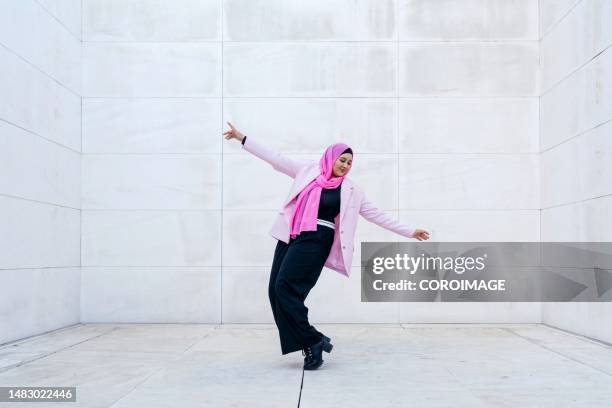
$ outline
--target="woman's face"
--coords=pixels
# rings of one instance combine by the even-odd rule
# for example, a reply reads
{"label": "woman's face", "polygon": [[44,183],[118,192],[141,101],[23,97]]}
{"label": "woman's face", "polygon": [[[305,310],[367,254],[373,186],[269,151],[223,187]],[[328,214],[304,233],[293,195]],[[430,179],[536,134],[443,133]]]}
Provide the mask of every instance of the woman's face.
{"label": "woman's face", "polygon": [[352,165],[352,159],[353,157],[351,153],[344,153],[338,157],[334,164],[333,171],[333,176],[338,177],[346,175],[350,169]]}

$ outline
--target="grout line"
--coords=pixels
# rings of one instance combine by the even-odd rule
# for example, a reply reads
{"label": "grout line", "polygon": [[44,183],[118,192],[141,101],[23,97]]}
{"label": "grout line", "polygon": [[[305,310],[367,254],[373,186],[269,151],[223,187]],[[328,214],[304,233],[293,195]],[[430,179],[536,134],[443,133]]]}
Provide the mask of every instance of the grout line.
{"label": "grout line", "polygon": [[121,96],[84,96],[83,99],[126,99],[124,100],[141,99],[145,100],[152,99],[207,99],[218,100],[222,98],[219,96],[174,96],[170,95],[164,96],[136,96],[125,95]]}
{"label": "grout line", "polygon": [[[100,152],[82,153],[69,147],[60,144],[11,123],[6,122],[12,125],[52,143],[54,143],[75,153],[85,156],[178,156],[218,156],[221,154],[228,156],[241,156],[241,153],[227,152],[229,153],[215,152],[200,152],[196,153],[190,152]],[[376,156],[393,155],[404,156],[427,155],[454,156],[458,155],[505,156],[530,156],[539,155],[539,152],[446,152],[395,152],[392,151],[388,152],[364,152],[359,154],[366,156]],[[291,155],[313,155],[317,153],[305,152],[295,152],[285,151],[284,154]],[[585,133],[609,122],[609,120],[594,127],[583,133]],[[1,117],[0,121],[5,121]]]}
{"label": "grout line", "polygon": [[64,145],[54,140],[48,138],[28,129],[21,126],[6,119],[0,117],[0,121],[8,124],[40,138],[46,141],[57,145],[68,150],[78,154],[80,155],[82,153],[69,146],[65,145]]}
{"label": "grout line", "polygon": [[34,0],[34,2],[38,4],[38,6],[42,9],[51,17],[55,20],[71,35],[80,42],[82,40],[78,38],[76,34],[75,34],[58,18],[49,10],[38,0]]}
{"label": "grout line", "polygon": [[[503,327],[513,327],[517,326],[526,327],[537,326],[541,323],[527,322],[497,322],[494,321],[490,322],[421,322],[415,323],[405,322],[399,323],[406,329],[422,328],[433,329],[440,327],[457,329],[472,328],[484,328],[497,329]],[[538,303],[536,302],[527,302],[530,303]]]}
{"label": "grout line", "polygon": [[206,44],[225,43],[229,45],[256,44],[271,46],[277,45],[292,44],[308,45],[313,44],[353,44],[357,45],[366,44],[377,44],[394,46],[396,43],[409,45],[414,44],[437,45],[453,45],[458,44],[463,45],[468,44],[472,45],[477,44],[496,44],[509,45],[537,43],[541,40],[519,39],[475,40],[447,40],[441,39],[419,40],[401,40],[397,39],[387,40],[271,40],[197,40],[190,40],[186,41],[178,40],[120,40],[85,40],[89,44]]}
{"label": "grout line", "polygon": [[612,196],[612,192],[607,194],[601,195],[599,196],[576,200],[546,207],[541,207],[540,211],[545,210],[567,206],[583,203],[587,201],[598,200],[596,199],[604,198]]}
{"label": "grout line", "polygon": [[542,323],[542,325],[548,328],[553,329],[567,335],[577,338],[581,340],[590,342],[598,346],[603,347],[607,349],[612,349],[612,343],[590,337],[574,332],[569,331],[556,326],[551,325],[547,323]]}
{"label": "grout line", "polygon": [[[150,269],[159,268],[178,268],[186,270],[191,269],[207,269],[220,268],[221,265],[208,264],[200,265],[150,265],[136,264],[120,265],[116,264],[108,265],[98,265],[84,265],[83,268],[141,268],[145,267]],[[78,266],[65,266],[43,267],[28,267],[6,268],[0,269],[0,271],[5,270],[18,270],[41,269],[58,269],[77,268]],[[238,269],[259,268],[266,268],[268,264],[232,265],[223,264],[225,267]],[[586,267],[580,268],[565,266],[567,267],[559,266],[558,269],[578,269],[593,270],[593,267]],[[545,241],[554,243],[567,242],[577,242],[575,241]],[[402,324],[405,322],[399,322],[395,321],[393,322],[383,324]],[[601,271],[612,271],[612,269],[597,268]],[[358,270],[359,267],[352,267],[351,270]],[[331,322],[328,324],[338,324],[342,322]],[[527,241],[531,243],[539,243],[536,241]],[[379,241],[364,241],[367,242],[381,242]],[[498,324],[497,322],[493,322],[490,324]],[[264,324],[262,323],[251,323],[254,324]],[[467,324],[465,323],[456,323],[459,324]],[[406,302],[398,302],[402,304]],[[505,303],[512,302],[513,301],[509,301]]]}
{"label": "grout line", "polygon": [[[539,35],[541,35],[539,42],[540,41],[541,42],[549,33],[553,31],[555,27],[559,24],[578,6],[583,0],[577,0],[574,4],[570,6],[562,16],[555,21],[552,25],[548,27],[545,33]],[[540,28],[538,31],[541,31],[541,26]],[[540,15],[537,17],[540,18]]]}
{"label": "grout line", "polygon": [[[539,155],[539,152],[512,152],[508,153],[504,152],[413,152],[391,152],[366,152],[360,153],[360,155],[371,156],[394,155],[401,155],[405,156],[416,155],[480,155],[505,156],[526,156]],[[164,155],[187,156],[218,156],[221,154],[228,156],[242,156],[241,153],[230,152],[226,153],[218,152],[202,152],[198,153],[184,152],[132,152],[103,152],[97,153],[83,153],[84,156],[104,155],[113,156],[120,156],[124,155],[129,156],[160,156]],[[317,153],[305,152],[296,152],[284,151],[283,153],[287,155],[299,155],[303,156],[308,155],[314,155]]]}
{"label": "grout line", "polygon": [[[101,333],[97,335],[83,340],[65,347],[49,352],[37,357],[27,360],[8,366],[0,368],[0,374],[10,370],[30,363],[47,357],[69,349],[73,347],[99,337],[104,336],[110,333],[119,329],[118,327],[114,327],[106,332]],[[78,323],[80,324],[71,326],[72,328],[76,327],[83,325],[82,323]],[[43,333],[44,335],[49,333]]]}
{"label": "grout line", "polygon": [[[522,211],[537,211],[541,209],[537,207],[531,208],[410,208],[400,208],[400,209],[381,206],[381,210],[390,212],[397,211],[497,211],[501,212]],[[155,208],[147,208],[143,209],[137,208],[83,208],[82,210],[90,212],[99,211],[104,211],[108,212],[115,211],[143,211],[166,212],[174,211],[177,212],[210,212],[222,210],[220,208],[196,209]],[[278,211],[273,209],[247,208],[226,208],[222,211],[233,212],[259,212],[264,213]],[[594,198],[606,197],[607,195],[597,197]],[[22,197],[13,197],[17,199]],[[405,241],[397,241],[401,243]]]}
{"label": "grout line", "polygon": [[36,203],[41,204],[57,207],[80,211],[82,209],[71,207],[69,206],[56,203],[43,201],[25,197],[16,196],[4,193],[0,193],[0,197],[7,197],[9,198],[21,200],[28,201]]}
{"label": "grout line", "polygon": [[79,271],[80,281],[79,290],[80,294],[79,301],[79,318],[81,322],[83,318],[83,265],[83,224],[82,220],[83,216],[83,171],[83,150],[84,145],[83,140],[83,128],[84,122],[83,109],[84,99],[82,94],[83,92],[83,60],[83,42],[84,0],[80,0],[80,39],[81,43],[80,48],[80,69],[79,73],[80,103],[81,110],[80,125],[80,140],[81,144],[80,149],[80,181],[79,188],[80,192],[79,227],[79,256],[80,262]]}
{"label": "grout line", "polygon": [[[541,17],[541,4],[542,0],[538,0],[537,7],[538,31],[538,36],[539,40],[538,47],[538,179],[539,177],[538,186],[538,241],[541,242],[542,236],[542,177],[542,124],[541,117],[543,72],[541,60],[542,48]],[[542,306],[542,302],[539,302],[540,310],[540,314],[539,321],[542,322],[543,317]]]}
{"label": "grout line", "polygon": [[537,27],[538,36],[538,40],[541,46],[542,35],[541,21],[542,14],[541,11],[541,4],[542,0],[536,0],[538,1],[537,6],[537,16],[538,22],[537,20],[538,29]]}
{"label": "grout line", "polygon": [[[215,208],[190,209],[174,208],[84,208],[80,209],[89,212],[100,211],[107,212],[116,211],[120,212],[125,211],[134,211],[167,212],[203,212],[201,213],[209,212],[213,212],[221,210],[221,208],[213,207]],[[233,210],[236,211],[252,211],[245,208],[245,210]],[[258,210],[261,211],[273,211],[271,210]]]}
{"label": "grout line", "polygon": [[450,368],[447,364],[443,364],[443,367],[449,375],[455,379],[457,385],[462,388],[476,400],[484,404],[483,407],[490,406],[489,404],[490,400],[488,400],[484,397],[475,393],[469,385],[462,382],[460,377],[455,374]]}
{"label": "grout line", "polygon": [[169,365],[179,360],[184,357],[187,352],[197,344],[207,338],[211,334],[212,334],[216,327],[213,327],[213,329],[204,334],[204,335],[196,340],[189,346],[178,356],[173,359],[167,360],[162,362],[160,366],[136,384],[128,391],[116,400],[113,401],[109,408],[111,408],[118,402],[133,392],[141,385],[154,375],[162,371],[168,369]]}
{"label": "grout line", "polygon": [[[223,230],[224,208],[223,209],[224,197],[224,150],[225,140],[221,135],[221,158],[220,181],[220,197],[221,201],[220,222],[220,261],[221,265],[219,269],[220,279],[220,323],[223,324],[223,282],[224,278],[223,269],[223,240],[224,242]],[[220,57],[221,81],[221,130],[223,133],[224,125],[224,63],[224,1],[221,0],[220,4],[221,22],[220,26],[221,34],[221,59]]]}
{"label": "grout line", "polygon": [[[4,271],[23,270],[30,270],[51,269],[64,269],[75,268],[79,268],[79,265],[66,265],[64,266],[51,266],[31,267],[27,267],[5,268],[0,268],[0,271]],[[1,345],[0,345],[1,348],[3,346]]]}
{"label": "grout line", "polygon": [[564,140],[545,149],[540,151],[540,154],[545,153],[557,147],[573,140],[588,133],[608,124],[608,123],[612,122],[612,116],[611,118],[604,121],[584,131],[578,133]]}
{"label": "grout line", "polygon": [[83,224],[82,220],[83,216],[83,170],[83,150],[84,145],[83,140],[83,127],[84,123],[83,110],[83,103],[84,99],[82,94],[83,92],[83,44],[83,0],[80,0],[80,33],[81,41],[79,59],[80,57],[79,86],[81,95],[80,98],[80,151],[79,160],[80,164],[79,168],[80,172],[79,177],[79,195],[80,199],[79,204],[79,283],[79,321],[82,321],[84,305],[83,298],[84,289],[83,280]]}
{"label": "grout line", "polygon": [[559,80],[548,87],[545,91],[541,93],[540,97],[544,96],[559,86],[559,85],[572,77],[588,65],[595,61],[598,57],[604,53],[612,47],[612,43],[610,43],[602,50],[597,52],[591,57],[577,67],[573,69],[567,74]]}
{"label": "grout line", "polygon": [[[400,60],[400,4],[399,0],[396,0],[396,17],[395,15],[396,23],[396,102],[396,149],[396,195],[396,215],[399,221],[400,203],[400,149],[400,88],[400,71],[401,67]],[[395,306],[396,310],[395,312],[398,324],[401,322],[401,305],[398,301]],[[395,237],[397,243],[399,237]]]}
{"label": "grout line", "polygon": [[164,152],[93,152],[89,153],[83,153],[84,156],[105,156],[103,155],[112,156],[165,156],[169,155],[182,156],[218,156],[223,153],[221,152]]}
{"label": "grout line", "polygon": [[70,330],[84,325],[81,323],[74,323],[74,324],[50,330],[40,333],[35,334],[22,338],[3,343],[0,344],[0,350],[1,350],[7,347],[12,347],[17,346],[21,344],[25,344],[31,341],[41,338],[46,335],[59,333]]}
{"label": "grout line", "polygon": [[[531,211],[537,211],[541,209],[537,207],[531,208],[429,208],[413,208],[411,207],[398,209],[389,207],[382,206],[379,208],[383,211],[387,211],[391,212],[396,211],[468,211],[489,211],[508,212]],[[85,208],[82,210],[91,212],[98,211],[135,211],[152,211],[161,212],[165,211],[188,212],[211,212],[220,210],[222,208],[196,209],[177,209],[169,208],[149,209],[151,208],[144,209],[132,208],[118,209],[114,208],[110,209],[96,208]],[[264,213],[278,211],[273,209],[265,209],[255,208],[251,209],[247,208],[225,208],[224,211],[229,212],[241,213],[244,212],[257,212]],[[397,241],[401,243],[405,241]]]}
{"label": "grout line", "polygon": [[302,368],[302,375],[300,387],[298,401],[297,407],[299,408],[301,403],[301,399],[303,387],[304,377],[305,370],[303,366]]}
{"label": "grout line", "polygon": [[[220,96],[200,95],[199,96],[189,95],[178,96],[174,95],[155,95],[143,96],[111,95],[88,95],[83,97],[85,99],[124,99],[128,100],[133,99],[211,99],[275,99],[279,100],[286,99],[298,99],[302,100],[307,99],[354,99],[377,100],[387,100],[394,101],[398,96],[373,95],[353,96],[327,96],[323,95],[315,96],[304,95],[300,96],[288,95],[275,95],[271,96],[259,95]],[[468,99],[485,100],[491,99],[514,100],[526,100],[538,98],[539,94],[523,95],[452,95],[436,94],[434,95],[424,95],[400,96],[399,99],[414,100],[433,100],[437,99],[462,100]]]}
{"label": "grout line", "polygon": [[606,375],[612,377],[612,373],[590,365],[586,363],[575,358],[558,351],[548,346],[544,345],[540,342],[531,338],[522,335],[509,328],[500,328],[500,330],[506,331],[531,343],[552,353],[556,354],[574,362],[584,366],[592,369]]}
{"label": "grout line", "polygon": [[46,77],[60,86],[70,93],[80,98],[81,96],[77,92],[61,82],[50,74],[45,71],[32,62],[31,62],[11,48],[0,42],[0,46],[4,48],[10,53],[17,57],[17,58],[33,68],[37,71],[41,73]]}
{"label": "grout line", "polygon": [[[130,265],[86,265],[81,268],[87,269],[102,268],[115,269],[146,268],[150,269],[163,268],[169,268],[185,270],[185,273],[189,272],[189,269],[193,269],[195,273],[200,269],[215,269],[220,267],[220,265],[156,265],[149,265],[134,264]],[[165,322],[162,324],[169,324],[173,322]],[[243,268],[252,267],[250,266],[244,266]],[[141,323],[139,322],[127,322],[130,323]],[[146,322],[147,324],[156,322]],[[27,268],[18,268],[21,269],[29,269]],[[31,268],[34,269],[41,269],[39,268]]]}

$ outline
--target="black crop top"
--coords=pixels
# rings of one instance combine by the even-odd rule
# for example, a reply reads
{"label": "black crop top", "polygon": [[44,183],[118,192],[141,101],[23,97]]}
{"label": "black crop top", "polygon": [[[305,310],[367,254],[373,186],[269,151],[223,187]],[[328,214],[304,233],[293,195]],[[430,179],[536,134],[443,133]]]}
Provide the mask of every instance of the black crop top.
{"label": "black crop top", "polygon": [[333,223],[335,217],[339,214],[340,210],[340,199],[341,183],[337,188],[332,189],[328,189],[322,188],[317,218],[329,221]]}

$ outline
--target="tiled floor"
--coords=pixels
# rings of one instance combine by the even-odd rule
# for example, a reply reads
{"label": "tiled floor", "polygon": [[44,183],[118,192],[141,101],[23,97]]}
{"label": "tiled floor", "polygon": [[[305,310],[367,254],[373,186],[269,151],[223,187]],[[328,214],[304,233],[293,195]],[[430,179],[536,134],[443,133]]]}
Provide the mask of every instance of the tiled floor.
{"label": "tiled floor", "polygon": [[[276,327],[271,325],[104,324],[83,324],[0,347],[0,386],[77,386],[77,403],[29,403],[35,407],[249,407],[300,407],[308,408],[337,407],[497,407],[612,407],[612,347],[542,325],[316,325],[319,329],[331,337],[335,347],[331,354],[324,354],[325,363],[319,370],[303,373],[301,352],[281,356]],[[0,407],[8,406],[27,407],[28,403],[0,403]]]}

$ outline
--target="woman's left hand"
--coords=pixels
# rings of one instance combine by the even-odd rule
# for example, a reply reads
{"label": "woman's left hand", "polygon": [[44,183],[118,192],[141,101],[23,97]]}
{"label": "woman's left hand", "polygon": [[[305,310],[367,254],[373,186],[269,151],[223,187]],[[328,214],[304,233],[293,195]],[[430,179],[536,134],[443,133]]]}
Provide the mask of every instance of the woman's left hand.
{"label": "woman's left hand", "polygon": [[415,230],[412,237],[417,239],[417,240],[421,241],[429,239],[429,232],[428,232],[425,230],[419,229],[415,229]]}

